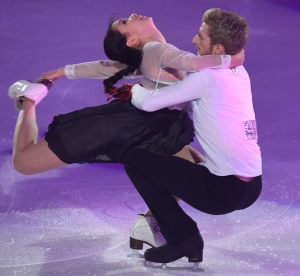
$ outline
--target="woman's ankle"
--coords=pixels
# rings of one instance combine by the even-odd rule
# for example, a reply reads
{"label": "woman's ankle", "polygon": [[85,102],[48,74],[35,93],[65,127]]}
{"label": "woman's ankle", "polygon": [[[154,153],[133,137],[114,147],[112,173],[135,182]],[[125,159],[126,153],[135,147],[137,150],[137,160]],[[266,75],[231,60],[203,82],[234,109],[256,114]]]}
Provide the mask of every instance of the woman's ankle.
{"label": "woman's ankle", "polygon": [[21,97],[20,100],[22,104],[21,109],[22,110],[32,108],[34,105],[35,107],[35,103],[31,100],[30,99],[25,97]]}
{"label": "woman's ankle", "polygon": [[18,98],[22,101],[31,101],[32,103],[32,100],[24,96]]}
{"label": "woman's ankle", "polygon": [[148,211],[144,214],[144,216],[153,217],[153,215],[151,211],[150,210],[146,210]]}

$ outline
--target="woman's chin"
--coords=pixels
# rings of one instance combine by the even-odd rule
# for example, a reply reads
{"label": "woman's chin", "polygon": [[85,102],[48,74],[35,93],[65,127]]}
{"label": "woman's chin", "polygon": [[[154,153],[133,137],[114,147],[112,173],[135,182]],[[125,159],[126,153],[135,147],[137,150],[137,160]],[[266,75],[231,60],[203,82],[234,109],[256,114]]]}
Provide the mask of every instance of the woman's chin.
{"label": "woman's chin", "polygon": [[153,20],[153,18],[151,17],[145,17],[144,20],[154,21]]}

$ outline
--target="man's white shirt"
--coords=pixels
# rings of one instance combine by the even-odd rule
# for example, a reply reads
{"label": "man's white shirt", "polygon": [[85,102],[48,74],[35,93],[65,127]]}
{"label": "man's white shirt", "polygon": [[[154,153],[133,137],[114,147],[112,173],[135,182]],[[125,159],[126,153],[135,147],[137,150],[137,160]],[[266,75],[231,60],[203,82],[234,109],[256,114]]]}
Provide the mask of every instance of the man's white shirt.
{"label": "man's white shirt", "polygon": [[190,102],[193,114],[193,119],[197,138],[201,145],[204,151],[205,161],[198,164],[207,167],[210,172],[218,176],[235,175],[247,177],[257,176],[262,174],[262,166],[260,149],[257,143],[257,132],[255,116],[253,108],[250,80],[248,74],[243,66],[231,69],[208,69],[193,73],[183,80],[173,85],[157,90],[148,90],[136,84],[133,88],[132,104],[138,108],[147,111],[153,111],[170,106],[175,106],[181,103]]}

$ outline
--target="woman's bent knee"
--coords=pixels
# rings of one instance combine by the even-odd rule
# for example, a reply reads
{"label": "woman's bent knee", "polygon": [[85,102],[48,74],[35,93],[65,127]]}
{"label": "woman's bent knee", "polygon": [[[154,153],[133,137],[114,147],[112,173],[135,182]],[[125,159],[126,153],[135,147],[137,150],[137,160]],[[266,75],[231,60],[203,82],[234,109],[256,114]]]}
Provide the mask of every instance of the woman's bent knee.
{"label": "woman's bent knee", "polygon": [[28,159],[27,162],[22,157],[21,159],[18,155],[13,157],[13,166],[16,171],[24,175],[30,175],[34,174],[34,173],[31,166],[30,167],[30,162]]}
{"label": "woman's bent knee", "polygon": [[13,165],[16,171],[22,174],[27,175],[35,174],[40,173],[54,169],[65,165],[67,164],[62,161],[49,149],[48,144],[44,139],[42,139],[34,145],[28,147],[19,152],[15,152],[13,156]]}

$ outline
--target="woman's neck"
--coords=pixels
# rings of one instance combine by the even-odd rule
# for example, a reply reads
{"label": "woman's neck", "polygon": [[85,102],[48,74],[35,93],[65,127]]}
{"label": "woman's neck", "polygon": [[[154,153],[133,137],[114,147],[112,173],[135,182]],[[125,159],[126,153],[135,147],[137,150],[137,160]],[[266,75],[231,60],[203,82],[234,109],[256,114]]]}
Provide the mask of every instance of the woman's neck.
{"label": "woman's neck", "polygon": [[154,33],[149,35],[149,36],[146,37],[144,43],[145,41],[144,45],[145,44],[148,42],[152,41],[156,41],[162,43],[166,43],[166,41],[164,37],[161,33],[161,32],[158,31]]}
{"label": "woman's neck", "polygon": [[144,45],[149,42],[155,42],[166,43],[166,41],[163,35],[158,31],[156,32],[150,33],[150,34],[148,33],[146,37],[141,38],[141,42],[139,46],[138,47],[139,50],[142,50]]}

